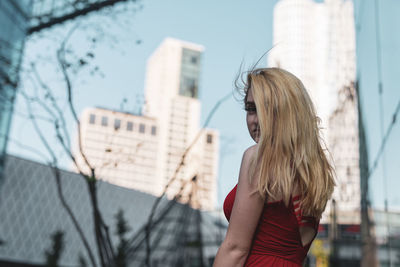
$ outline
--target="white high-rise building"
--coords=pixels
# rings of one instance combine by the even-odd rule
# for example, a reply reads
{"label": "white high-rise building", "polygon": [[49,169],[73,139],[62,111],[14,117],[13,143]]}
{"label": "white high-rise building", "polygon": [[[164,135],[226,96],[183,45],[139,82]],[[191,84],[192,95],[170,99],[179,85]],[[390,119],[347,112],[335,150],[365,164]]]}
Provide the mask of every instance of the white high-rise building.
{"label": "white high-rise building", "polygon": [[327,127],[329,117],[337,105],[338,90],[343,87],[355,81],[355,37],[353,3],[349,0],[326,0],[322,3],[311,0],[281,0],[276,5],[274,9],[273,38],[273,47],[269,54],[268,65],[281,67],[291,72],[300,78],[309,92],[316,105],[318,114],[322,120],[323,127]]}
{"label": "white high-rise building", "polygon": [[[201,106],[198,96],[201,61],[201,55],[204,48],[199,45],[170,38],[166,38],[150,57],[147,64],[144,114],[140,116],[102,109],[87,109],[82,116],[82,144],[90,162],[96,162],[96,167],[101,168],[98,172],[100,178],[111,183],[136,189],[156,195],[160,195],[168,184],[167,196],[171,198],[175,196],[187,182],[196,177],[196,196],[192,196],[191,203],[194,207],[209,210],[213,210],[216,203],[217,191],[216,185],[219,148],[219,140],[218,131],[211,129],[201,130],[200,124]],[[182,193],[181,201],[186,201],[185,196],[190,197],[191,186],[186,186]],[[108,119],[108,124],[102,121]],[[81,164],[84,159],[80,158]]]}
{"label": "white high-rise building", "polygon": [[354,84],[341,88],[339,92],[338,105],[330,117],[329,124],[329,129],[332,129],[329,135],[329,148],[334,161],[337,178],[337,187],[334,192],[333,197],[336,201],[336,208],[340,215],[338,222],[345,223],[360,223],[360,217],[354,216],[354,211],[360,211],[360,205],[361,201],[360,186],[359,151],[358,124],[357,97]]}
{"label": "white high-rise building", "polygon": [[[331,151],[336,166],[337,180],[338,185],[334,195],[339,212],[346,211],[354,218],[352,223],[359,223],[359,216],[354,216],[354,211],[359,211],[360,203],[360,183],[358,159],[358,142],[357,107],[355,97],[352,102],[347,98],[343,98],[345,88],[351,88],[354,95],[354,85],[356,73],[355,46],[355,32],[353,8],[353,2],[349,0],[326,0],[322,2],[315,2],[311,0],[280,0],[276,5],[274,11],[273,41],[274,45],[269,54],[268,65],[280,67],[288,70],[300,78],[309,92],[316,106],[317,112],[322,121],[323,135]],[[347,190],[342,190],[345,186]]]}
{"label": "white high-rise building", "polygon": [[[146,101],[145,111],[146,115],[158,118],[159,123],[160,179],[163,186],[167,185],[172,176],[176,178],[176,182],[171,183],[169,193],[172,197],[179,189],[182,182],[197,175],[199,187],[197,198],[201,202],[210,200],[210,204],[216,202],[216,184],[218,157],[218,133],[210,129],[204,131],[200,137],[200,141],[195,143],[185,157],[184,164],[181,164],[182,156],[195,139],[200,130],[200,116],[201,106],[198,97],[199,79],[200,81],[201,54],[204,48],[199,45],[167,37],[151,56],[147,64],[147,72],[145,89]],[[179,172],[174,174],[180,164]]]}

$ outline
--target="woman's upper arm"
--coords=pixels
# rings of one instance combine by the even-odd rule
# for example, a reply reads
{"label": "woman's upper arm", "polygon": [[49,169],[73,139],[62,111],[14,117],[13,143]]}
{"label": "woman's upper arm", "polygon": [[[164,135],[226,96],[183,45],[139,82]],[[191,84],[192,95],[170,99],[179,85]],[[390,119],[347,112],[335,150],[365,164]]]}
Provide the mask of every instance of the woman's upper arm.
{"label": "woman's upper arm", "polygon": [[252,146],[246,150],[243,156],[239,176],[239,180],[235,199],[233,207],[225,240],[226,244],[236,249],[247,251],[250,249],[253,236],[258,224],[264,205],[264,200],[257,191],[257,178],[250,179],[249,174],[249,169],[251,160],[256,151],[256,146]]}

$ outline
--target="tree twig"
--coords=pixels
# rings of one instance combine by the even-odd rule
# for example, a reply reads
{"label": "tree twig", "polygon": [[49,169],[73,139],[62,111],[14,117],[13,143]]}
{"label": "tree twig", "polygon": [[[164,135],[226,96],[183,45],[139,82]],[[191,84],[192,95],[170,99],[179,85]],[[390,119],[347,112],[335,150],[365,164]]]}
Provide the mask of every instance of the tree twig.
{"label": "tree twig", "polygon": [[78,133],[79,151],[86,164],[90,170],[89,179],[87,179],[87,183],[93,210],[94,227],[96,239],[96,243],[100,260],[102,266],[109,266],[114,263],[115,255],[109,234],[108,228],[105,224],[98,207],[96,184],[96,177],[95,168],[90,163],[83,150],[81,130],[81,125],[73,102],[72,85],[67,69],[67,63],[65,57],[65,47],[69,39],[77,28],[79,24],[78,22],[69,32],[57,51],[57,59],[63,75],[67,90],[69,108],[77,125]]}
{"label": "tree twig", "polygon": [[57,166],[58,162],[57,163],[57,158],[54,153],[43,134],[40,128],[37,123],[35,118],[31,110],[31,105],[29,99],[25,98],[27,105],[29,111],[31,115],[30,118],[37,133],[42,143],[52,158],[52,162],[49,162],[49,167],[50,165],[56,175],[57,189],[60,200],[63,206],[67,212],[72,221],[75,228],[80,236],[83,243],[91,261],[93,266],[97,266],[96,265],[93,254],[91,250],[87,240],[74,214],[65,199],[63,194],[60,180],[59,171]]}

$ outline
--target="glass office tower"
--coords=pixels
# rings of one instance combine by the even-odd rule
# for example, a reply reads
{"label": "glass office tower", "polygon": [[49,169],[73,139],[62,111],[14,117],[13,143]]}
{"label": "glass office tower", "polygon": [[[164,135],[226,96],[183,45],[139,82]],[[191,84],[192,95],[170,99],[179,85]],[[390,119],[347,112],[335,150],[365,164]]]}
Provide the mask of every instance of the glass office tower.
{"label": "glass office tower", "polygon": [[24,42],[28,25],[32,4],[32,0],[4,0],[0,2],[0,56],[0,179],[1,179],[7,142],[7,138],[10,126],[12,114],[15,95],[18,82],[18,76],[19,68],[23,52]]}

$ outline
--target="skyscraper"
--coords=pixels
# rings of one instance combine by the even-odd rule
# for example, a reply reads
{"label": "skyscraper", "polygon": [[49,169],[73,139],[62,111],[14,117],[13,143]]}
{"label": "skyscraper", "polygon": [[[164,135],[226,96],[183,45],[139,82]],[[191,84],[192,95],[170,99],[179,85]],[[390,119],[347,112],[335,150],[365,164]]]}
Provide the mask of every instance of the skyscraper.
{"label": "skyscraper", "polygon": [[354,216],[354,211],[359,212],[361,203],[360,186],[359,149],[357,101],[356,91],[353,83],[340,89],[338,99],[338,105],[331,115],[329,121],[329,149],[334,161],[337,178],[337,185],[332,198],[336,200],[336,205],[340,215],[339,222],[344,223],[360,223],[361,218],[358,216]]}
{"label": "skyscraper", "polygon": [[[198,99],[199,82],[200,80],[201,54],[204,49],[202,46],[170,38],[166,38],[148,60],[145,91],[146,99],[145,113],[149,116],[153,116],[159,118],[159,126],[160,176],[162,185],[166,185],[171,178],[180,164],[182,156],[186,148],[190,146],[200,129],[200,113],[201,105]],[[175,175],[178,182],[171,185],[171,194],[179,190],[180,182],[198,175],[201,190],[198,197],[202,199],[211,198],[213,204],[216,199],[216,184],[218,149],[218,133],[213,130],[206,130],[185,157],[185,163],[180,167],[180,171]]]}
{"label": "skyscraper", "polygon": [[[167,196],[172,197],[180,191],[182,186],[191,179],[196,179],[197,189],[191,203],[195,207],[209,210],[213,209],[216,201],[216,185],[218,158],[218,131],[210,129],[205,129],[201,131],[200,122],[201,105],[198,99],[202,46],[170,38],[166,38],[150,57],[147,64],[147,69],[145,91],[145,104],[143,114],[137,115],[104,109],[87,109],[81,117],[82,123],[82,141],[83,151],[87,156],[90,163],[94,165],[98,174],[101,179],[118,185],[136,189],[156,195],[160,195],[168,184]],[[180,193],[190,198],[187,189]],[[83,157],[80,157],[79,162],[84,165]],[[187,200],[182,196],[182,201]]]}
{"label": "skyscraper", "polygon": [[269,66],[277,66],[288,70],[300,78],[309,92],[316,106],[317,112],[322,121],[321,125],[323,136],[331,152],[337,175],[337,186],[334,195],[339,212],[349,213],[349,217],[339,216],[340,221],[345,219],[344,223],[360,223],[360,216],[354,216],[354,211],[358,212],[360,205],[360,181],[359,170],[357,109],[354,86],[355,80],[355,34],[353,4],[351,0],[327,0],[321,3],[310,0],[281,0],[276,5],[274,11],[273,39],[274,45],[268,57]]}
{"label": "skyscraper", "polygon": [[311,0],[281,0],[276,5],[274,10],[273,39],[274,46],[269,54],[268,65],[281,67],[293,73],[300,78],[311,95],[317,108],[318,113],[322,120],[322,126],[327,127],[329,117],[337,105],[339,89],[355,82],[355,38],[353,4],[351,0],[327,0],[322,3],[318,3]]}

